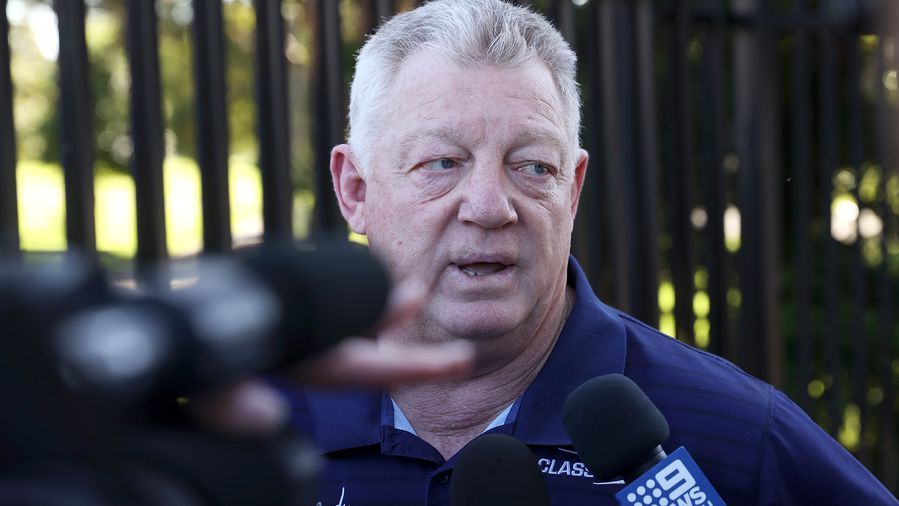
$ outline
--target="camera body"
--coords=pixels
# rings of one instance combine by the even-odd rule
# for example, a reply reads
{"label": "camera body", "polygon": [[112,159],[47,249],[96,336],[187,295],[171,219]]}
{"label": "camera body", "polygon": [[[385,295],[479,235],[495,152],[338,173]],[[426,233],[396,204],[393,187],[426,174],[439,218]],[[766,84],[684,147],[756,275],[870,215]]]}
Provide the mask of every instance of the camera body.
{"label": "camera body", "polygon": [[[182,290],[169,290],[167,281],[155,284],[161,289],[128,293],[112,286],[94,262],[69,254],[60,263],[29,269],[16,262],[0,262],[0,464],[0,504],[119,505],[263,505],[308,504],[315,492],[314,479],[321,464],[317,450],[293,433],[242,439],[203,432],[186,416],[184,407],[191,397],[252,374],[269,373],[284,365],[310,356],[349,335],[358,334],[374,323],[386,306],[389,283],[385,270],[364,250],[341,246],[299,249],[291,246],[261,249],[230,257],[199,259],[195,278]],[[337,301],[352,289],[357,306],[354,316],[337,313]]]}

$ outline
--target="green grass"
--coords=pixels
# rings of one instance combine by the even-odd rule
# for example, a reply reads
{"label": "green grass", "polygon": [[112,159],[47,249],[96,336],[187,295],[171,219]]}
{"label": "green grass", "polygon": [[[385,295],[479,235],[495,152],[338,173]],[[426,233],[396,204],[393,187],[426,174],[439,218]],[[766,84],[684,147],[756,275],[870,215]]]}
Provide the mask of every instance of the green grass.
{"label": "green grass", "polygon": [[[17,175],[20,242],[22,250],[48,252],[65,250],[67,246],[65,235],[65,196],[63,178],[60,166],[26,159],[18,164]],[[202,226],[199,170],[194,160],[182,157],[167,157],[164,163],[164,176],[166,236],[169,253],[174,257],[190,255],[199,252],[202,247]],[[95,214],[97,249],[102,252],[130,259],[135,255],[136,247],[135,188],[132,179],[129,175],[99,168],[95,176]],[[231,207],[231,228],[235,244],[251,242],[261,236],[263,230],[261,181],[259,168],[235,156],[230,162],[229,184]],[[298,192],[295,199],[294,214],[296,232],[301,236],[307,231],[308,218],[314,205],[314,199],[309,192]]]}

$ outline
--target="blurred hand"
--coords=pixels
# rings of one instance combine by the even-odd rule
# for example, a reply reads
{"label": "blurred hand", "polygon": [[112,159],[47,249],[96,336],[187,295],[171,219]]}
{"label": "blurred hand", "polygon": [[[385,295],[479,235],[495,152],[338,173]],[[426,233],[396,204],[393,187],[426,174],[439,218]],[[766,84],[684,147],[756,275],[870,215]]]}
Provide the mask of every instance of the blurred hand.
{"label": "blurred hand", "polygon": [[[402,345],[381,343],[373,339],[350,337],[318,355],[289,368],[285,374],[287,378],[301,383],[324,387],[360,387],[381,388],[408,383],[461,379],[470,373],[474,359],[474,349],[469,343],[461,341],[439,345]],[[288,420],[289,411],[286,401],[276,390],[259,378],[249,378],[196,398],[187,406],[193,417],[204,427],[227,434],[248,436],[270,434],[282,428]],[[373,329],[374,333],[402,323],[413,317],[421,310],[424,300],[424,290],[406,284],[394,290],[384,318]]]}

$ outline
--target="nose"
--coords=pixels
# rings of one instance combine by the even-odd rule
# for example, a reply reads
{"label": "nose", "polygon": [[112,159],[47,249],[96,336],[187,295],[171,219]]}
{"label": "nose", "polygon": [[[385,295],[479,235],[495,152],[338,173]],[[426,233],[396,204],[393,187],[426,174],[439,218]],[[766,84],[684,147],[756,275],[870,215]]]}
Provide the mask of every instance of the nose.
{"label": "nose", "polygon": [[492,164],[488,166],[478,166],[467,175],[465,183],[462,188],[464,192],[458,214],[458,219],[464,223],[471,223],[487,229],[500,228],[517,222],[518,216],[512,201],[513,188],[510,180],[502,164]]}

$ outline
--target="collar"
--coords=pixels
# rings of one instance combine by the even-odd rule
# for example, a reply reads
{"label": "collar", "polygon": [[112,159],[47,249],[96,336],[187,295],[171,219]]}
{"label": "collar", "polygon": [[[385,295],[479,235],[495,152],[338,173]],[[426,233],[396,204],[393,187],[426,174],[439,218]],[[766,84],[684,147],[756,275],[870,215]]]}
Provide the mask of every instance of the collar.
{"label": "collar", "polygon": [[[522,396],[512,435],[530,445],[572,445],[560,419],[564,402],[568,394],[583,382],[600,375],[612,373],[623,373],[626,353],[626,335],[624,325],[616,311],[603,304],[594,294],[581,267],[574,258],[569,257],[568,282],[575,290],[575,302],[551,354],[538,375]],[[380,392],[326,392],[307,390],[306,398],[313,424],[316,442],[323,452],[380,444],[382,437],[382,423],[391,400]]]}
{"label": "collar", "polygon": [[523,395],[520,409],[512,434],[527,444],[538,445],[571,445],[571,441],[564,428],[561,417],[565,400],[569,393],[586,381],[600,375],[615,373],[624,374],[626,351],[626,334],[624,324],[616,312],[601,302],[595,295],[582,269],[574,258],[570,256],[568,272],[568,282],[575,290],[575,301],[568,318],[550,355],[539,374]]}

